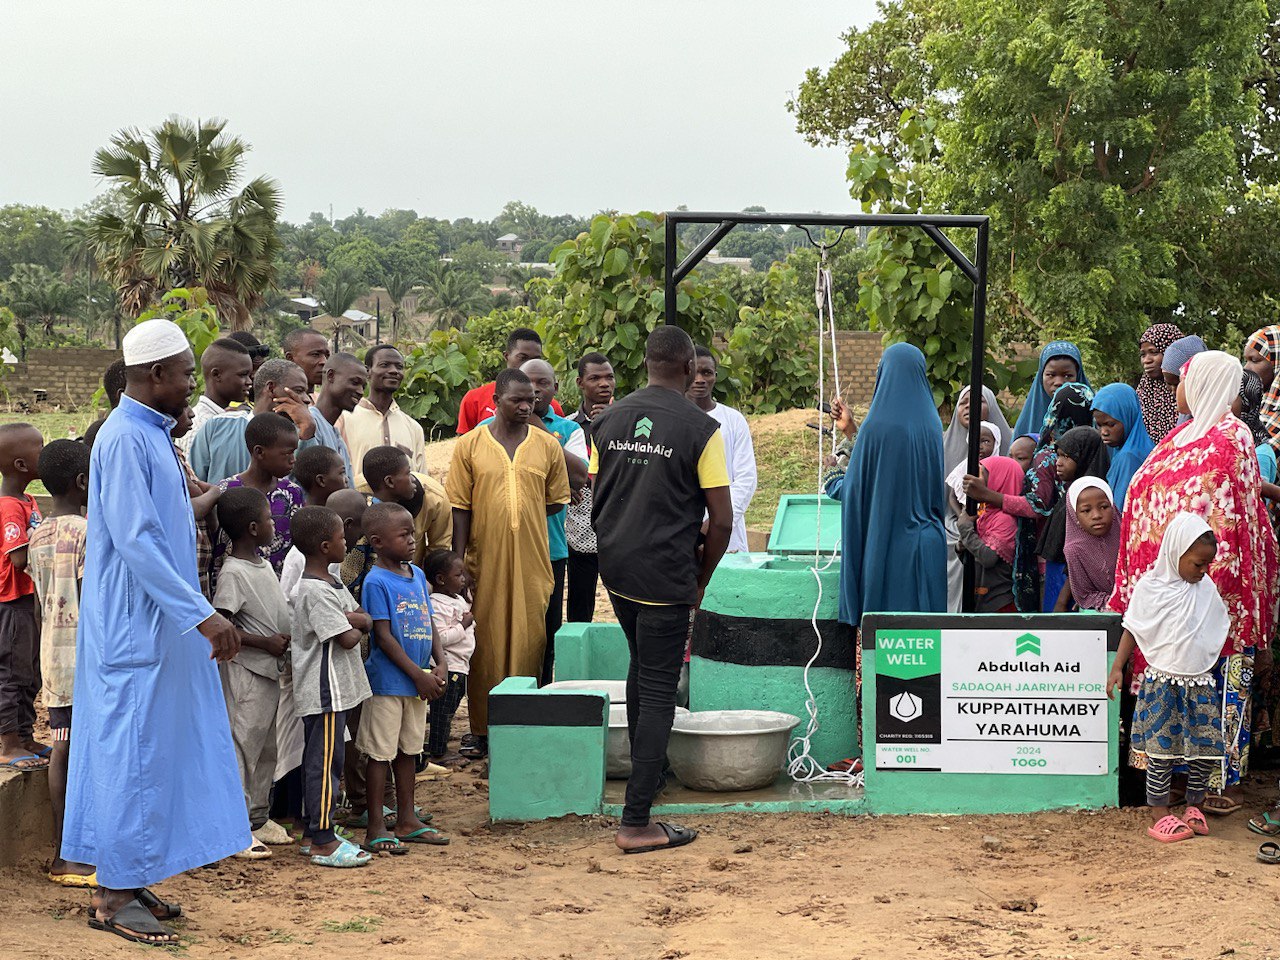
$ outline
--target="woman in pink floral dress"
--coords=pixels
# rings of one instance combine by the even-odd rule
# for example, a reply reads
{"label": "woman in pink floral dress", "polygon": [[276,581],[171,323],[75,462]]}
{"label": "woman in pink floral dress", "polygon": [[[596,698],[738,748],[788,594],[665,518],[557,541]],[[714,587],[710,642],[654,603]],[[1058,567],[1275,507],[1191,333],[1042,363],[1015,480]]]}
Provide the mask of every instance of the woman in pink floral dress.
{"label": "woman in pink floral dress", "polygon": [[[1243,374],[1239,360],[1216,350],[1196,355],[1187,366],[1177,397],[1193,417],[1160,442],[1131,480],[1121,528],[1121,545],[1110,609],[1123,614],[1138,579],[1153,566],[1166,525],[1182,510],[1205,518],[1218,539],[1219,549],[1209,573],[1227,607],[1232,626],[1217,667],[1219,692],[1222,696],[1226,757],[1205,809],[1213,813],[1228,814],[1239,809],[1238,786],[1247,763],[1250,728],[1249,694],[1255,653],[1269,646],[1275,622],[1277,545],[1261,491],[1261,476],[1250,430],[1230,412]],[[1146,665],[1140,653],[1135,652],[1132,677],[1139,682]],[[1132,752],[1130,764],[1145,769],[1145,756]]]}

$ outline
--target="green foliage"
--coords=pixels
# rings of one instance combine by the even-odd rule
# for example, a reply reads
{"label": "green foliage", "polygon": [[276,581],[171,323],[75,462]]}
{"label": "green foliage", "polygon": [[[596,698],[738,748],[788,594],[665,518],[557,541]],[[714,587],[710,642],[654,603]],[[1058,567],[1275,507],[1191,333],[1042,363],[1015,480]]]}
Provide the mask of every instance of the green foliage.
{"label": "green foliage", "polygon": [[0,207],[0,281],[7,279],[15,266],[24,263],[37,264],[56,271],[63,264],[62,243],[65,220],[62,214],[46,207],[10,204]]}
{"label": "green foliage", "polygon": [[[1109,379],[1137,374],[1136,337],[1151,322],[1174,319],[1213,342],[1225,340],[1230,324],[1243,329],[1275,315],[1269,303],[1280,262],[1280,237],[1264,227],[1280,215],[1280,198],[1273,188],[1274,144],[1280,143],[1280,91],[1274,42],[1280,22],[1265,0],[1245,0],[1219,7],[1129,0],[898,0],[882,4],[877,22],[846,35],[848,50],[827,72],[811,71],[792,107],[811,142],[853,144],[850,174],[855,192],[878,207],[988,214],[991,218],[989,341],[1003,344],[1067,336],[1084,347],[1089,364]],[[901,249],[882,253],[910,270],[928,266]],[[928,150],[903,130],[924,124],[928,117]],[[944,334],[934,350],[946,363],[954,341]],[[879,175],[875,164],[891,163],[892,175]],[[892,190],[894,177],[911,195]],[[884,317],[883,304],[867,312]],[[901,130],[889,123],[901,113]]]}
{"label": "green foliage", "polygon": [[367,287],[380,282],[384,271],[381,258],[382,248],[369,236],[359,235],[333,249],[329,255],[328,262],[330,270],[336,268],[345,271]]}
{"label": "green foliage", "polygon": [[720,359],[720,371],[736,382],[738,406],[748,413],[771,413],[808,405],[813,401],[817,375],[816,352],[816,317],[811,298],[805,301],[795,268],[775,262],[766,275],[763,303],[758,307],[744,306],[739,309],[739,318],[729,335],[727,354]]}
{"label": "green foliage", "polygon": [[492,298],[475,274],[457,266],[438,263],[424,276],[424,294],[421,304],[434,314],[434,325],[439,328],[451,327],[460,328],[466,323],[467,318],[483,311],[491,305]]}
{"label": "green foliage", "polygon": [[449,328],[431,331],[424,341],[410,348],[408,344],[401,345],[405,356],[405,378],[396,399],[402,410],[425,424],[430,432],[447,433],[456,424],[459,405],[467,390],[480,382],[479,354],[469,337],[460,330]]}
{"label": "green foliage", "polygon": [[197,287],[192,289],[176,288],[164,294],[159,304],[139,315],[136,322],[157,318],[169,319],[180,327],[190,344],[197,362],[209,345],[221,335],[219,325],[217,309],[204,288]]}
{"label": "green foliage", "polygon": [[38,322],[43,325],[46,338],[52,338],[56,321],[70,314],[76,306],[76,295],[64,281],[47,267],[40,264],[20,263],[14,267],[7,282],[3,286],[3,298],[16,316],[26,322]]}
{"label": "green foliage", "polygon": [[484,315],[474,316],[467,321],[465,331],[476,348],[479,360],[481,377],[486,381],[494,378],[499,371],[505,368],[506,362],[503,354],[506,349],[507,339],[512,330],[522,327],[537,329],[539,321],[539,316],[527,307],[495,309]]}
{"label": "green foliage", "polygon": [[355,302],[368,291],[368,285],[356,269],[347,264],[340,264],[325,271],[316,286],[315,295],[325,312],[339,324],[343,323],[342,316],[354,306]]}
{"label": "green foliage", "polygon": [[[644,384],[643,348],[648,334],[663,321],[664,287],[664,229],[661,217],[650,213],[617,216],[599,215],[593,219],[590,230],[558,246],[554,252],[555,276],[533,279],[529,287],[538,296],[539,329],[548,359],[562,372],[568,371],[582,353],[596,349],[608,355],[613,365],[621,393],[630,392]],[[678,286],[677,321],[697,343],[710,343],[715,330],[729,325],[736,312],[733,301],[694,273]]]}

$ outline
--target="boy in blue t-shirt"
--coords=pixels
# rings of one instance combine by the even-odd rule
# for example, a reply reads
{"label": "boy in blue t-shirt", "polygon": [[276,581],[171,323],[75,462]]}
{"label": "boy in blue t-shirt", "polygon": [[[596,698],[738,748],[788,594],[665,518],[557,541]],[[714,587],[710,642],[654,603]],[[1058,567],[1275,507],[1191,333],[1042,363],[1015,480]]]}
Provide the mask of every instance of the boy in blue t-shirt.
{"label": "boy in blue t-shirt", "polygon": [[428,702],[444,694],[447,675],[443,646],[432,630],[432,610],[425,574],[411,563],[415,545],[413,518],[403,506],[384,502],[371,505],[364,514],[364,531],[377,555],[377,564],[366,575],[362,591],[362,605],[373,621],[373,645],[366,666],[372,697],[364,703],[355,746],[369,758],[366,773],[366,792],[368,797],[382,797],[389,764],[394,770],[397,812],[394,834],[389,833],[381,817],[370,817],[364,849],[374,853],[404,853],[403,843],[448,844],[448,839],[419,820],[414,807],[415,763],[424,746]]}

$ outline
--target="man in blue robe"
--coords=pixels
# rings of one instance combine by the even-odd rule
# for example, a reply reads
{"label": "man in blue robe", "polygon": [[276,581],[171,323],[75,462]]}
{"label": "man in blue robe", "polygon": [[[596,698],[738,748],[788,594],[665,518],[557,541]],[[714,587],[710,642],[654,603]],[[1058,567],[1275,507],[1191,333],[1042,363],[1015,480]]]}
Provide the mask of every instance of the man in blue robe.
{"label": "man in blue robe", "polygon": [[158,921],[179,915],[180,909],[159,899],[146,888],[175,874],[228,857],[252,843],[217,666],[236,655],[239,634],[202,596],[197,578],[194,522],[187,483],[169,434],[194,388],[194,357],[178,326],[159,318],[138,325],[123,340],[127,385],[122,401],[98,433],[91,460],[86,561],[78,631],[75,703],[63,845],[64,856],[96,865],[99,890],[95,893],[89,925],[144,943],[174,944],[177,935]]}

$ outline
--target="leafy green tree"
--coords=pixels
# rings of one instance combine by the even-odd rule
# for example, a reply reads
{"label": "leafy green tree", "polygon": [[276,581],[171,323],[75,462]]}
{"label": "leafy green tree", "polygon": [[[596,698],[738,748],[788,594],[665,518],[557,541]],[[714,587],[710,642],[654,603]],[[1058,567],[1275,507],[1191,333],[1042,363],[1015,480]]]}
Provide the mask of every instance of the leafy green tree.
{"label": "leafy green tree", "polygon": [[437,328],[462,327],[470,316],[483,312],[489,307],[492,298],[474,274],[458,268],[440,264],[428,272],[424,280],[424,304],[434,315],[434,323]]}
{"label": "leafy green tree", "polygon": [[[558,369],[566,372],[584,351],[599,350],[611,358],[621,392],[632,391],[644,383],[643,353],[646,336],[664,320],[664,218],[650,213],[617,216],[599,215],[593,219],[590,230],[560,245],[554,253],[555,275],[549,279],[533,279],[530,287],[538,296],[539,330],[544,340],[544,350]],[[728,326],[736,315],[736,306],[725,293],[710,286],[695,272],[680,283],[677,293],[677,322],[698,342],[709,344],[717,328]]]}
{"label": "leafy green tree", "polygon": [[538,328],[540,316],[528,307],[519,306],[495,309],[486,314],[472,317],[466,323],[465,331],[477,351],[480,374],[484,380],[492,380],[505,365],[504,353],[508,337],[512,331],[521,327]]}
{"label": "leafy green tree", "polygon": [[509,261],[505,256],[486,244],[476,241],[466,242],[451,253],[452,265],[455,269],[473,274],[482,281],[489,281],[504,268]]}
{"label": "leafy green tree", "polygon": [[[848,35],[850,48],[828,72],[809,75],[794,108],[810,140],[855,144],[850,170],[854,191],[876,205],[991,215],[989,336],[993,343],[1071,337],[1109,377],[1136,374],[1134,341],[1146,323],[1177,318],[1214,343],[1225,340],[1232,325],[1253,323],[1280,264],[1280,242],[1258,228],[1278,214],[1276,193],[1250,177],[1269,166],[1265,144],[1277,142],[1277,112],[1261,109],[1275,96],[1274,21],[1265,0],[1244,0],[1221,7],[1126,0],[943,0],[924,7],[922,0],[885,3],[879,23]],[[905,104],[901,129],[890,137],[887,118]],[[867,312],[887,326],[883,307],[866,294]],[[894,274],[893,251],[880,250],[888,278]],[[927,334],[908,317],[896,329]],[[944,337],[940,352],[949,357],[959,345]],[[906,280],[916,281],[914,248],[907,266]],[[895,176],[914,193],[894,193]],[[1223,251],[1248,251],[1242,264]],[[869,85],[879,70],[888,80]]]}
{"label": "leafy green tree", "polygon": [[397,395],[397,404],[409,415],[421,421],[434,437],[438,432],[451,435],[461,401],[466,391],[479,380],[479,362],[477,352],[469,337],[457,329],[431,330],[424,342],[409,349],[405,355],[405,378]]}
{"label": "leafy green tree", "polygon": [[66,223],[62,214],[46,207],[17,204],[10,204],[0,207],[0,280],[7,278],[15,266],[20,263],[37,264],[57,272],[63,265],[62,238]]}
{"label": "leafy green tree", "polygon": [[729,333],[728,352],[720,361],[728,379],[735,384],[737,404],[748,412],[767,413],[809,405],[814,398],[817,377],[816,322],[811,292],[801,287],[795,267],[775,262],[765,277],[763,303],[758,307],[746,306],[740,307],[738,321]]}
{"label": "leafy green tree", "polygon": [[371,286],[380,281],[384,271],[382,259],[383,248],[369,236],[361,234],[337,246],[328,254],[328,267],[343,269],[352,274],[367,285]]}
{"label": "leafy green tree", "polygon": [[118,290],[123,308],[136,316],[169,288],[205,287],[209,297],[238,330],[249,323],[249,311],[260,304],[275,280],[275,256],[280,244],[276,228],[281,194],[275,180],[259,176],[237,191],[248,143],[224,133],[225,120],[192,121],[174,116],[146,133],[133,129],[122,130],[94,156],[92,171],[119,187],[126,214],[105,211],[93,216],[91,232],[98,264]]}

